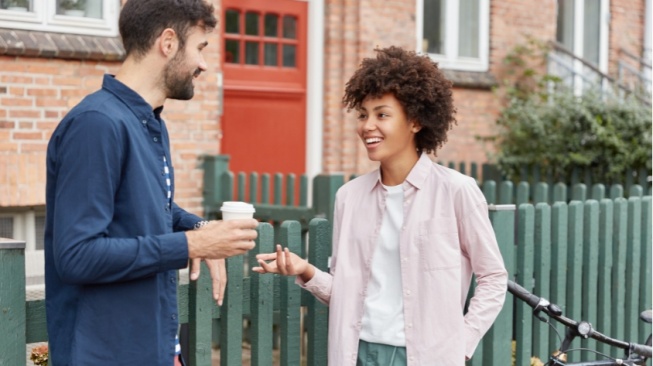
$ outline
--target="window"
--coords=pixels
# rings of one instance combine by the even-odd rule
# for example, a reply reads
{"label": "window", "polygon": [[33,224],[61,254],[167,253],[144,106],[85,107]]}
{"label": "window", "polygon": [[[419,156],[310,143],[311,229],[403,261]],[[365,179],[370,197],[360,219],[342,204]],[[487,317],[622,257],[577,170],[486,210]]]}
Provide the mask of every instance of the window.
{"label": "window", "polygon": [[608,27],[609,5],[608,0],[558,0],[557,28],[556,37],[557,41],[570,51],[589,62],[604,72],[607,72],[608,62]]}
{"label": "window", "polygon": [[230,64],[252,65],[259,66],[293,68],[297,67],[297,48],[298,44],[297,29],[297,20],[295,16],[271,13],[262,13],[254,11],[243,11],[235,9],[227,9],[225,13],[224,31],[225,35],[225,63]]}
{"label": "window", "polygon": [[418,50],[428,54],[444,68],[460,70],[477,71],[488,71],[489,35],[489,0],[417,0],[417,30]]}
{"label": "window", "polygon": [[65,33],[71,33],[102,36],[118,36],[117,22],[120,6],[119,0],[0,0],[0,27],[5,28]]}

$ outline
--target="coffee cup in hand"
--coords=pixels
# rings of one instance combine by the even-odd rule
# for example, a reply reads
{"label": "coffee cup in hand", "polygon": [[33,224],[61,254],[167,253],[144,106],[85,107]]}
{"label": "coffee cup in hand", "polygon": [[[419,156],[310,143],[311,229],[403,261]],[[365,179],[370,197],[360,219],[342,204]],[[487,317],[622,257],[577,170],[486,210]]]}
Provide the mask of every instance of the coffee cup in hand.
{"label": "coffee cup in hand", "polygon": [[227,201],[222,204],[220,209],[222,213],[222,218],[225,222],[227,220],[252,218],[255,211],[253,205],[245,202],[235,201]]}

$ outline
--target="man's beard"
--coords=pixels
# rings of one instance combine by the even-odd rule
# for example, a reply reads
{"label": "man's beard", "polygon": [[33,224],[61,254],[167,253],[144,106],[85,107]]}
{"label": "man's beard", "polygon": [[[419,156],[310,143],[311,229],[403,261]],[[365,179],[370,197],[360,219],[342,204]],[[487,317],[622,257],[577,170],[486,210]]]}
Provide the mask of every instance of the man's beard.
{"label": "man's beard", "polygon": [[201,73],[201,69],[197,69],[193,74],[185,74],[183,71],[183,59],[185,54],[184,50],[179,50],[170,62],[166,66],[164,70],[164,86],[166,90],[166,97],[170,99],[185,100],[189,100],[193,98],[194,94],[193,78]]}

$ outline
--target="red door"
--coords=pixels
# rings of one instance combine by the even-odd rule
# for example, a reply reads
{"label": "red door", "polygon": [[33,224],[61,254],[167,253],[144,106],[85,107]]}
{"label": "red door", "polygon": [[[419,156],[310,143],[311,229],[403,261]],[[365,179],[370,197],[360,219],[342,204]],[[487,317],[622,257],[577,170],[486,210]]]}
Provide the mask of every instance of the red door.
{"label": "red door", "polygon": [[223,39],[224,103],[222,153],[230,155],[230,168],[233,172],[292,173],[299,175],[305,173],[306,137],[306,70],[307,2],[291,0],[224,0],[221,27]]}

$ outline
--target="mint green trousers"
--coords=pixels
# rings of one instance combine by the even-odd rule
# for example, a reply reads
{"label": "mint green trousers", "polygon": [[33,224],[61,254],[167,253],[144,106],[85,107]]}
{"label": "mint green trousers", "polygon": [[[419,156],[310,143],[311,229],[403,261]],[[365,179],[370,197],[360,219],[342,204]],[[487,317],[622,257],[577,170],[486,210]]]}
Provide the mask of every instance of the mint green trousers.
{"label": "mint green trousers", "polygon": [[361,340],[359,342],[358,354],[356,366],[407,366],[406,350],[405,347],[397,347],[383,344],[371,343]]}

